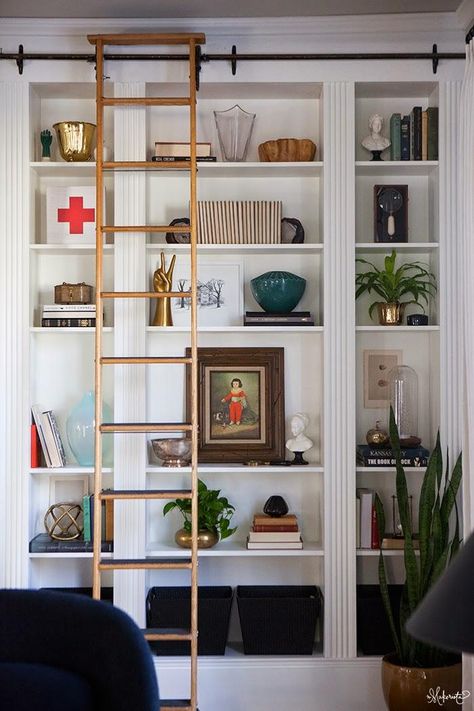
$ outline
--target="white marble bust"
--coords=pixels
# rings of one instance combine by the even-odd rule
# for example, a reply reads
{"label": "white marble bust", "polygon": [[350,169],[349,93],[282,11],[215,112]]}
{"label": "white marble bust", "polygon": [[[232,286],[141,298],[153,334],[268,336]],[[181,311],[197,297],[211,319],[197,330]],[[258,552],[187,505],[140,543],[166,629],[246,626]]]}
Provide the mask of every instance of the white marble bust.
{"label": "white marble bust", "polygon": [[291,419],[291,433],[294,436],[287,440],[286,445],[287,449],[292,452],[304,452],[313,447],[313,442],[303,433],[309,424],[309,419],[307,415],[303,413],[296,413]]}
{"label": "white marble bust", "polygon": [[376,113],[369,117],[369,128],[371,132],[370,134],[362,140],[362,146],[369,151],[382,151],[389,147],[391,143],[389,139],[381,135],[384,123],[384,118]]}

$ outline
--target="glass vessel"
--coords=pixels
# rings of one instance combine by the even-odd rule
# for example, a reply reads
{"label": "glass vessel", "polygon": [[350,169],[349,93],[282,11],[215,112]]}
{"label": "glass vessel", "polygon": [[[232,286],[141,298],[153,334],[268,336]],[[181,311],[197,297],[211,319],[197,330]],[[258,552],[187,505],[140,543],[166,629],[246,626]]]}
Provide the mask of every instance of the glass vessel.
{"label": "glass vessel", "polygon": [[[66,421],[66,429],[69,445],[73,454],[81,466],[94,466],[95,441],[94,437],[95,423],[95,396],[93,391],[88,391],[83,397],[81,401],[74,406]],[[112,465],[113,435],[102,435],[102,453],[103,465]],[[107,403],[103,402],[102,409],[102,421],[109,422],[113,421],[113,416],[111,408]]]}
{"label": "glass vessel", "polygon": [[214,111],[214,114],[221,153],[223,161],[245,161],[250,139],[256,114],[245,112],[240,106],[236,105],[226,111]]}
{"label": "glass vessel", "polygon": [[398,429],[400,440],[401,447],[419,446],[421,440],[418,438],[418,376],[411,366],[401,365],[393,368],[388,375],[390,394],[390,405],[393,409],[395,420]]}

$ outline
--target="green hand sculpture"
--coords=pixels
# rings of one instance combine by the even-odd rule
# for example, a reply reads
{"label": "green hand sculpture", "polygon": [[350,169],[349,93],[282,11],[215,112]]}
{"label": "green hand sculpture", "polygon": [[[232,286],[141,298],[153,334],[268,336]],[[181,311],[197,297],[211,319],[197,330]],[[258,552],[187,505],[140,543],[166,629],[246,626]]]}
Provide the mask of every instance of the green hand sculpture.
{"label": "green hand sculpture", "polygon": [[51,153],[50,149],[52,141],[52,135],[50,131],[46,129],[41,131],[40,137],[42,146],[42,152],[41,159],[51,159]]}

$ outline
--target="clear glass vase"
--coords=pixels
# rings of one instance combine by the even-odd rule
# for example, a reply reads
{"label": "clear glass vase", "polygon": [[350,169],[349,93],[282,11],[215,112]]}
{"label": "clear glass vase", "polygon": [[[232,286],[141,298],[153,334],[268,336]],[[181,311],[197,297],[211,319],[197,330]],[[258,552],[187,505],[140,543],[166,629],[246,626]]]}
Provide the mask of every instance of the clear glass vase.
{"label": "clear glass vase", "polygon": [[[72,409],[66,421],[66,429],[69,445],[73,454],[81,466],[93,466],[95,449],[95,396],[93,391],[88,391],[78,403]],[[102,435],[102,455],[103,465],[112,465],[113,441],[112,435]],[[112,410],[108,404],[103,401],[102,408],[102,420],[108,422],[113,420]]]}
{"label": "clear glass vase", "polygon": [[405,365],[393,367],[388,376],[390,393],[390,404],[393,409],[396,424],[399,432],[400,442],[402,447],[415,446],[420,442],[418,435],[418,377],[414,369]]}
{"label": "clear glass vase", "polygon": [[256,114],[254,114],[244,111],[240,106],[237,105],[225,111],[214,111],[214,114],[221,153],[223,161],[233,161],[238,162],[245,161]]}

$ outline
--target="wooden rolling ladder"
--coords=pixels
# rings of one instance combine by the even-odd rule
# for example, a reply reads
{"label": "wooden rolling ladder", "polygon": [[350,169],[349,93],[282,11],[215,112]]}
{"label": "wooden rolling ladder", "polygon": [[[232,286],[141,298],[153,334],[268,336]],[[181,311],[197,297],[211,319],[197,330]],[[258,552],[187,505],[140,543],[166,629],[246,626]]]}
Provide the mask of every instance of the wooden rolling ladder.
{"label": "wooden rolling ladder", "polygon": [[[100,599],[101,573],[105,571],[145,569],[150,570],[191,570],[191,629],[144,630],[145,639],[165,641],[185,640],[190,642],[191,656],[190,698],[183,700],[161,700],[161,711],[176,709],[197,711],[197,556],[198,474],[197,470],[198,434],[197,379],[197,207],[196,186],[197,174],[196,151],[196,49],[206,41],[203,34],[125,34],[121,35],[92,35],[87,38],[96,48],[97,160],[96,171],[96,313],[95,366],[95,442],[93,596]],[[190,227],[191,291],[187,293],[177,292],[103,292],[103,244],[106,233],[148,233],[183,232],[183,227],[136,225],[105,226],[103,203],[103,169],[133,169],[188,170],[190,175]],[[101,502],[107,499],[118,500],[164,500],[178,498],[191,499],[192,545],[190,558],[101,559]],[[102,352],[103,302],[108,299],[145,298],[168,298],[188,296],[191,301],[191,357],[103,357]],[[186,423],[102,423],[102,366],[124,364],[184,364],[191,369],[191,420]],[[189,433],[192,439],[191,487],[185,490],[102,490],[102,457],[101,434],[106,433],[128,433],[179,432]],[[145,161],[103,161],[103,113],[106,106],[188,106],[190,114],[190,162],[157,163]],[[189,96],[170,98],[104,98],[104,47],[119,45],[178,45],[187,46],[189,51]]]}

